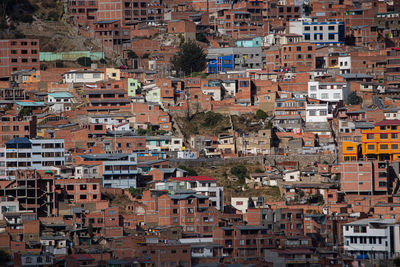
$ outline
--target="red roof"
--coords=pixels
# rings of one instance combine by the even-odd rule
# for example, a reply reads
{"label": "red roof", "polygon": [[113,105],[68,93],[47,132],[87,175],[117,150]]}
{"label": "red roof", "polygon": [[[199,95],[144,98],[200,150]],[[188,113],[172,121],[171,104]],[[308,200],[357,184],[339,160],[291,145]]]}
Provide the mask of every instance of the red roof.
{"label": "red roof", "polygon": [[375,126],[393,125],[400,125],[400,120],[385,120],[375,123]]}
{"label": "red roof", "polygon": [[208,181],[215,182],[216,180],[216,179],[211,177],[205,176],[190,176],[188,177],[177,177],[171,178],[171,179],[179,181],[195,182],[196,181],[202,182],[203,181]]}

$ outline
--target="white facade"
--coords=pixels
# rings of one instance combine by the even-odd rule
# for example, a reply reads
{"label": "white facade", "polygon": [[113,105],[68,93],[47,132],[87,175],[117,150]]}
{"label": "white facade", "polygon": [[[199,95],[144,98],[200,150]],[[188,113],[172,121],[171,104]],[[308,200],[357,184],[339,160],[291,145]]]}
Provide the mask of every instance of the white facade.
{"label": "white facade", "polygon": [[237,89],[236,81],[234,80],[225,80],[227,81],[222,81],[221,83],[226,92],[227,95],[230,96],[234,97],[236,95]]}
{"label": "white facade", "polygon": [[393,110],[388,110],[384,111],[384,119],[387,120],[399,120],[400,118],[400,108],[399,110],[395,109],[391,109]]}
{"label": "white facade", "polygon": [[289,170],[291,171],[286,171],[283,175],[283,181],[288,182],[293,182],[300,181],[300,171],[298,170]]}
{"label": "white facade", "polygon": [[343,30],[344,25],[343,22],[336,22],[332,21],[328,22],[306,21],[289,21],[289,33],[294,34],[298,34],[303,36],[303,41],[312,43],[321,44],[328,44],[339,43],[343,42],[344,35]]}
{"label": "white facade", "polygon": [[71,110],[71,106],[73,97],[74,96],[67,92],[59,92],[57,93],[52,93],[48,94],[48,101],[51,105],[49,109],[56,113],[58,113]]}
{"label": "white facade", "polygon": [[33,139],[21,138],[18,140],[24,140],[16,143],[10,143],[8,142],[15,140],[13,139],[6,143],[6,169],[7,179],[13,179],[15,176],[15,170],[21,170],[33,169],[40,170],[49,170],[53,166],[61,166],[65,165],[65,160],[64,139]]}
{"label": "white facade", "polygon": [[307,103],[306,106],[306,122],[326,122],[333,117],[332,114],[329,114],[328,104],[327,103],[321,104],[313,104]]}
{"label": "white facade", "polygon": [[317,81],[312,81],[308,82],[308,94],[309,98],[317,99],[323,101],[335,103],[342,101],[346,101],[347,97],[349,93],[349,89],[346,85],[345,83],[321,83]]}
{"label": "white facade", "polygon": [[373,259],[388,259],[396,257],[399,255],[399,224],[395,224],[395,219],[364,219],[346,224],[343,227],[343,231],[344,249],[345,253],[356,258],[361,256],[362,254],[364,258]]}
{"label": "white facade", "polygon": [[92,70],[75,70],[77,71],[72,71],[66,72],[63,76],[63,82],[66,83],[93,83],[104,80],[104,73],[100,71]]}
{"label": "white facade", "polygon": [[221,88],[208,88],[206,89],[202,89],[202,93],[210,96],[214,99],[213,100],[217,101],[221,101]]}
{"label": "white facade", "polygon": [[339,64],[340,74],[344,74],[351,73],[351,56],[341,56],[338,58]]}
{"label": "white facade", "polygon": [[215,178],[210,178],[209,180],[197,179],[195,175],[191,177],[183,177],[173,178],[166,182],[160,182],[155,185],[155,189],[160,190],[166,190],[173,191],[177,190],[182,189],[192,190],[198,193],[203,195],[208,196],[211,207],[212,206],[219,210],[223,210],[224,206],[223,197],[223,187],[217,186]]}
{"label": "white facade", "polygon": [[[235,208],[240,211],[244,214],[246,213],[248,208],[249,202],[249,197],[232,197],[231,200],[231,205]],[[256,208],[267,208],[270,207],[263,202],[265,201],[260,202],[258,197],[251,197],[251,199],[253,202]]]}

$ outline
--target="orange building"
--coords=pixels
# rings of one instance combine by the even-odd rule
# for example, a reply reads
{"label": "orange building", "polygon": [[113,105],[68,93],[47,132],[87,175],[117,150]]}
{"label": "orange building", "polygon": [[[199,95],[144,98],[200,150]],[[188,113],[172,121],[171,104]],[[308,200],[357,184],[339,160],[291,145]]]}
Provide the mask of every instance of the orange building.
{"label": "orange building", "polygon": [[362,130],[362,153],[365,159],[391,160],[389,161],[400,159],[400,152],[399,148],[400,140],[399,138],[400,120],[386,120],[376,123],[374,128],[370,130]]}

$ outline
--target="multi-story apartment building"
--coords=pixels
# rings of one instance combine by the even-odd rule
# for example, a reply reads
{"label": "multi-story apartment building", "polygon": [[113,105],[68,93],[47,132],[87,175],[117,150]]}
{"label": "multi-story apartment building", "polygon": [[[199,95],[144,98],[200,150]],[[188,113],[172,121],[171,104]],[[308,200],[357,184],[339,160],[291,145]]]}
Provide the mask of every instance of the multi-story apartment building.
{"label": "multi-story apartment building", "polygon": [[273,210],[274,209],[260,208],[249,208],[245,215],[245,219],[249,225],[260,225],[265,226],[269,233],[273,233],[278,234],[285,233],[286,236],[300,236],[304,234],[304,217],[303,210],[299,209],[281,208]]}
{"label": "multi-story apartment building", "polygon": [[85,163],[97,163],[101,162],[102,166],[102,186],[106,188],[120,188],[124,189],[133,187],[136,188],[137,183],[137,179],[139,172],[137,168],[137,154],[133,153],[134,154],[115,153],[117,154],[86,154],[80,156]]}
{"label": "multi-story apartment building", "polygon": [[90,179],[57,179],[55,182],[55,187],[58,195],[63,197],[64,200],[68,200],[71,204],[72,203],[95,202],[101,199],[101,195],[100,190],[102,182],[101,179],[92,178]]}
{"label": "multi-story apartment building", "polygon": [[37,120],[35,116],[22,118],[17,116],[5,115],[0,118],[0,139],[1,137],[0,143],[4,143],[10,140],[15,137],[23,137],[32,138],[36,137],[37,132],[36,123],[37,125]]}
{"label": "multi-story apartment building", "polygon": [[51,216],[56,214],[56,201],[55,180],[53,176],[47,174],[43,171],[29,170],[18,170],[15,175],[15,179],[0,188],[0,197],[12,198],[19,202],[19,208],[15,211],[25,212],[30,211],[35,213],[39,217]]}
{"label": "multi-story apartment building", "polygon": [[175,191],[181,189],[186,189],[191,190],[209,197],[209,202],[210,206],[216,207],[216,209],[223,211],[224,206],[224,202],[223,187],[217,186],[216,179],[211,177],[203,176],[191,176],[189,177],[174,177],[170,179],[171,181],[156,184],[155,189],[160,190],[170,190],[170,185],[174,192]]}
{"label": "multi-story apartment building", "polygon": [[46,170],[51,169],[52,166],[62,166],[65,164],[64,147],[64,139],[38,139],[18,138],[20,137],[12,139],[6,143],[6,174],[8,179],[11,179],[15,177],[16,171],[23,170],[29,170],[33,169],[38,170]]}
{"label": "multi-story apartment building", "polygon": [[144,192],[141,201],[145,206],[144,221],[147,223],[155,223],[161,226],[183,226],[183,232],[189,234],[198,234],[205,237],[211,237],[214,227],[218,226],[218,221],[221,215],[214,207],[210,207],[209,197],[201,194],[198,194],[191,190],[185,190],[177,191],[173,194],[168,194],[168,191],[164,190],[149,190]]}
{"label": "multi-story apartment building", "polygon": [[340,175],[341,191],[347,194],[387,194],[392,192],[394,179],[393,178],[393,172],[390,166],[387,162],[371,161],[355,161],[351,162],[342,162],[340,165]]}
{"label": "multi-story apartment building", "polygon": [[400,252],[400,244],[397,237],[400,231],[400,225],[396,223],[394,219],[364,219],[356,221],[350,223],[344,224],[343,228],[344,248],[345,253],[353,257],[357,257],[358,259],[381,260],[387,260],[398,256]]}
{"label": "multi-story apartment building", "polygon": [[318,44],[339,44],[344,42],[344,23],[339,21],[320,22],[316,21],[289,21],[289,33],[299,34],[303,36],[303,41]]}
{"label": "multi-story apartment building", "polygon": [[330,112],[328,103],[323,103],[319,104],[313,103],[307,103],[306,108],[306,122],[327,122],[328,120],[333,118],[333,114]]}
{"label": "multi-story apartment building", "polygon": [[234,226],[228,226],[215,228],[213,232],[213,241],[223,247],[222,255],[228,261],[239,263],[246,260],[261,260],[264,256],[265,250],[279,246],[280,241],[277,237],[270,233],[269,234],[266,226],[246,225],[241,226],[238,225]]}
{"label": "multi-story apartment building", "polygon": [[104,21],[100,21],[94,22],[94,31],[95,39],[101,43],[104,48],[108,48],[113,50],[122,54],[123,52],[123,43],[129,42],[130,38],[131,29],[127,26],[121,26],[122,22],[119,20],[106,20]]}
{"label": "multi-story apartment building", "polygon": [[69,19],[72,23],[82,25],[91,24],[96,20],[96,16],[97,8],[98,1],[94,0],[68,0],[69,15]]}
{"label": "multi-story apartment building", "polygon": [[380,122],[375,123],[373,129],[362,130],[362,153],[363,157],[367,159],[388,160],[396,160],[400,158],[400,153],[399,146],[400,142],[399,135],[400,120],[385,120]]}
{"label": "multi-story apartment building", "polygon": [[141,1],[135,0],[131,0],[127,1],[123,0],[97,0],[98,9],[96,15],[98,21],[115,20],[121,20],[122,24],[125,25],[128,23],[136,21],[159,21],[163,19],[163,9],[161,5],[160,1],[145,0]]}
{"label": "multi-story apartment building", "polygon": [[392,48],[392,49],[386,52],[387,53],[386,60],[386,65],[385,74],[384,72],[385,79],[388,89],[399,89],[400,87],[400,66],[399,68],[400,60],[400,49],[398,48]]}
{"label": "multi-story apartment building", "polygon": [[39,40],[35,39],[7,39],[3,40],[0,40],[0,78],[5,78],[10,77],[11,73],[17,71],[21,70],[34,69],[39,70],[40,66],[39,55]]}
{"label": "multi-story apartment building", "polygon": [[236,70],[234,71],[240,70],[253,69],[251,68],[259,69],[263,68],[265,56],[263,55],[261,47],[229,47],[225,48],[208,48],[208,73],[217,73],[225,71]]}
{"label": "multi-story apartment building", "polygon": [[276,134],[270,129],[262,129],[264,130],[259,130],[257,134],[250,134],[241,136],[236,139],[236,146],[238,153],[245,155],[250,155],[271,154],[271,148],[275,146],[277,142]]}
{"label": "multi-story apartment building", "polygon": [[286,68],[294,68],[298,67],[303,66],[309,67],[313,69],[315,68],[315,44],[311,43],[306,43],[303,42],[299,43],[295,43],[282,45],[280,48],[280,55],[281,67]]}
{"label": "multi-story apartment building", "polygon": [[345,102],[347,101],[347,97],[350,93],[350,89],[346,83],[324,83],[317,81],[309,81],[308,84],[308,97],[311,98],[326,102],[334,103],[338,103],[342,101]]}

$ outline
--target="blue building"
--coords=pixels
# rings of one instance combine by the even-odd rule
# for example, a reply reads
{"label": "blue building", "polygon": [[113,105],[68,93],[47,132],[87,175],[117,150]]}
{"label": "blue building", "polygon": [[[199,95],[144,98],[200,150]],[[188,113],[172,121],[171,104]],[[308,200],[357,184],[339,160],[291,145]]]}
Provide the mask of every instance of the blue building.
{"label": "blue building", "polygon": [[244,38],[236,41],[236,46],[239,47],[261,47],[262,43],[262,38],[260,37],[255,37],[253,38]]}
{"label": "blue building", "polygon": [[219,56],[215,58],[208,59],[208,73],[216,73],[230,71],[234,69],[234,56],[232,53],[231,55],[227,55]]}
{"label": "blue building", "polygon": [[321,22],[315,21],[289,21],[289,32],[294,34],[298,34],[303,36],[303,41],[312,43],[317,44],[343,44],[345,36],[345,32],[344,23],[340,21],[325,21]]}

